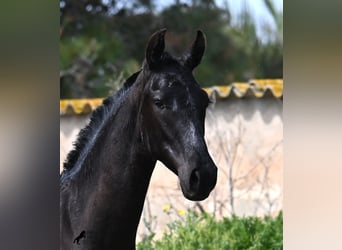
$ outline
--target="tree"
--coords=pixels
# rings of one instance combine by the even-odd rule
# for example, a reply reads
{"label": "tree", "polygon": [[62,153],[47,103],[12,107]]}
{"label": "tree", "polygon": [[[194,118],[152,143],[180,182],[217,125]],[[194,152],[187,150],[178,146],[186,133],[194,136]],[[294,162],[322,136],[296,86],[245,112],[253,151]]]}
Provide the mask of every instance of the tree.
{"label": "tree", "polygon": [[122,80],[139,69],[143,59],[147,40],[150,35],[157,30],[164,27],[168,28],[167,41],[168,50],[175,54],[180,54],[189,47],[198,29],[202,29],[207,37],[207,49],[201,64],[194,73],[199,82],[203,86],[229,84],[234,81],[247,81],[251,78],[277,78],[282,77],[282,14],[275,11],[274,7],[270,1],[264,1],[277,23],[278,30],[270,32],[271,36],[276,38],[266,44],[260,43],[255,30],[255,26],[247,9],[242,13],[240,25],[234,27],[231,23],[230,12],[228,8],[219,7],[214,0],[195,0],[185,3],[177,0],[158,12],[154,0],[113,0],[109,1],[91,0],[60,0],[61,21],[60,44],[60,72],[61,98],[94,97],[102,97],[121,86]]}

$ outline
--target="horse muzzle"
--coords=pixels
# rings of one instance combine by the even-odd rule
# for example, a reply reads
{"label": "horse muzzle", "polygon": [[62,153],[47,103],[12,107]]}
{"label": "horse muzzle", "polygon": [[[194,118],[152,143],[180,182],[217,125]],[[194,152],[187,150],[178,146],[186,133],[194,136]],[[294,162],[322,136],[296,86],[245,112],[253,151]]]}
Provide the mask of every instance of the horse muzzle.
{"label": "horse muzzle", "polygon": [[200,201],[206,199],[215,186],[217,181],[217,167],[212,161],[204,166],[196,167],[187,172],[187,168],[183,169],[179,173],[180,183],[183,194],[187,199],[194,201]]}

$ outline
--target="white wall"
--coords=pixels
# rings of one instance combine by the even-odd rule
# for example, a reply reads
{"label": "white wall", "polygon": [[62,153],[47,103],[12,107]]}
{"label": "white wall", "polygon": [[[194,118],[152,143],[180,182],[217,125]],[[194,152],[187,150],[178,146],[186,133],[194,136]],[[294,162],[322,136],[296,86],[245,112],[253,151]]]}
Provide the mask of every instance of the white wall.
{"label": "white wall", "polygon": [[[219,169],[217,186],[208,199],[204,202],[196,203],[188,201],[182,196],[177,177],[159,162],[153,174],[142,218],[146,220],[139,226],[138,237],[148,233],[148,229],[143,224],[150,223],[153,229],[161,232],[165,229],[166,223],[176,217],[181,217],[177,211],[201,206],[207,211],[213,213],[218,217],[230,215],[233,211],[231,205],[234,205],[234,212],[239,215],[253,215],[274,214],[282,208],[283,132],[282,100],[271,97],[242,99],[231,97],[218,100],[208,108],[206,120],[206,138],[209,150]],[[80,128],[84,127],[90,117],[86,115],[79,116],[60,116],[60,156],[61,168],[68,151],[72,148],[72,144]],[[172,205],[171,210],[166,213],[162,209],[164,205]]]}

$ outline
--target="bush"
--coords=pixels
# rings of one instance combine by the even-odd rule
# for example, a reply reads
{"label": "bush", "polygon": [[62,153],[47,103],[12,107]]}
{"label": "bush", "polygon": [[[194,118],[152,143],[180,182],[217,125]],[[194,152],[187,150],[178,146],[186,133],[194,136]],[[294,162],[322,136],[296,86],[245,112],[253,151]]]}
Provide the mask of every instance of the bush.
{"label": "bush", "polygon": [[267,217],[263,218],[253,217],[240,217],[234,216],[230,218],[225,218],[219,221],[210,215],[206,214],[189,213],[184,221],[177,221],[170,224],[168,232],[164,234],[160,240],[153,240],[154,235],[149,236],[137,244],[137,250],[144,250],[156,249],[161,250],[219,250],[223,249],[228,250],[232,249],[237,250],[277,250],[283,248],[282,225],[282,212],[276,218]]}

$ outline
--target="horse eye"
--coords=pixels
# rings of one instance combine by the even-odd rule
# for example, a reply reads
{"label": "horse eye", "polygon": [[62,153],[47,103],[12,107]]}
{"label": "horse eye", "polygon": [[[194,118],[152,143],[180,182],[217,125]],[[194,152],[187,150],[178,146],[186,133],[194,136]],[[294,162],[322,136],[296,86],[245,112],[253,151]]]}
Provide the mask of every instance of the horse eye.
{"label": "horse eye", "polygon": [[160,99],[156,99],[155,98],[154,103],[158,108],[163,109],[165,107],[163,103]]}

